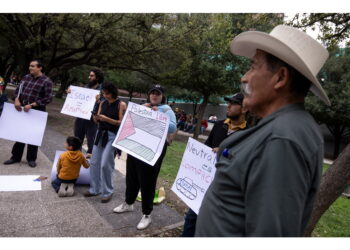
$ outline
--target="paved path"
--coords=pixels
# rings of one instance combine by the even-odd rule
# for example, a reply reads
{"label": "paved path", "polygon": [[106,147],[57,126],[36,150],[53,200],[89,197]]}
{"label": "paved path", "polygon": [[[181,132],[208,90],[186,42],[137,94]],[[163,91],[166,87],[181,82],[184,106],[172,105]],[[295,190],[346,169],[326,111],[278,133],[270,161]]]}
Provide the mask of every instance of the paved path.
{"label": "paved path", "polygon": [[[183,225],[183,217],[174,210],[164,204],[155,205],[152,215],[152,224],[148,229],[141,231],[137,230],[136,226],[142,216],[140,202],[135,202],[135,211],[123,214],[116,214],[111,211],[124,200],[125,184],[125,154],[117,163],[118,167],[114,177],[115,193],[111,201],[103,205],[98,197],[85,198],[82,194],[89,187],[80,185],[76,187],[76,194],[72,197],[59,198],[51,186],[49,179],[42,181],[42,191],[0,192],[0,236],[7,237],[108,237],[131,236],[152,236],[169,229]],[[50,176],[55,150],[63,150],[65,138],[59,133],[47,127],[42,147],[38,153],[37,168],[30,168],[25,161],[11,165],[3,165],[4,160],[10,159],[13,142],[0,139],[0,175],[33,175]]]}

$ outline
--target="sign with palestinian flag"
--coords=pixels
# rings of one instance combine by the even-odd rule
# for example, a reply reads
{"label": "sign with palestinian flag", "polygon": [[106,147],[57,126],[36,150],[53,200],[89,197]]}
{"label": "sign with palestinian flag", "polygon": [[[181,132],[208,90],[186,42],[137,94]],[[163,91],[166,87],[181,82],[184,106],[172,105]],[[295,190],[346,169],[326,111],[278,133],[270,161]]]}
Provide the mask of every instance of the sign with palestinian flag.
{"label": "sign with palestinian flag", "polygon": [[158,111],[155,111],[149,108],[135,103],[129,102],[128,107],[123,119],[117,135],[113,143],[113,146],[153,166],[158,159],[162,151],[167,135],[169,124],[169,119],[166,114]]}

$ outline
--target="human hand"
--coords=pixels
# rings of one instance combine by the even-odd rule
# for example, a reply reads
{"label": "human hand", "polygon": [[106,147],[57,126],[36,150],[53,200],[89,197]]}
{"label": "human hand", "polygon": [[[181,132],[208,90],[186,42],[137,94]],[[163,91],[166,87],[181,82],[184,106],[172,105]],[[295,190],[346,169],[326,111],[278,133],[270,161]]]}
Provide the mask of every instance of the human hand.
{"label": "human hand", "polygon": [[95,98],[97,102],[98,100],[99,102],[100,96],[100,94],[98,94],[98,96],[97,94]]}
{"label": "human hand", "polygon": [[24,107],[24,111],[27,112],[32,108],[32,106],[28,104],[29,105],[25,105]]}
{"label": "human hand", "polygon": [[216,153],[219,151],[219,147],[214,147],[216,148],[212,148],[212,150],[215,154]]}
{"label": "human hand", "polygon": [[22,111],[22,108],[19,100],[16,98],[15,100],[15,104],[14,105],[16,110],[20,112]]}
{"label": "human hand", "polygon": [[66,93],[69,94],[71,93],[71,89],[69,87],[67,90],[66,88]]}
{"label": "human hand", "polygon": [[144,103],[143,106],[150,108],[151,108],[151,104],[149,103]]}
{"label": "human hand", "polygon": [[157,106],[153,106],[152,109],[152,110],[157,111],[158,111],[158,107]]}
{"label": "human hand", "polygon": [[106,121],[106,120],[108,117],[104,115],[98,115],[98,119],[101,121]]}

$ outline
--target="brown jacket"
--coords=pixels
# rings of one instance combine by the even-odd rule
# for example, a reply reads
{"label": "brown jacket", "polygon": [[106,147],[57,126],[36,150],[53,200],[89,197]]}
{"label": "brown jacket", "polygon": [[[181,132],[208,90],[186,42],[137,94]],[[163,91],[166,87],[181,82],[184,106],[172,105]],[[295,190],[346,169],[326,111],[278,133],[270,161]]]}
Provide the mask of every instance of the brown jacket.
{"label": "brown jacket", "polygon": [[61,154],[57,164],[57,172],[58,178],[65,180],[73,180],[78,178],[79,176],[81,164],[83,167],[87,168],[89,167],[89,163],[88,163],[80,150],[76,151],[67,151]]}

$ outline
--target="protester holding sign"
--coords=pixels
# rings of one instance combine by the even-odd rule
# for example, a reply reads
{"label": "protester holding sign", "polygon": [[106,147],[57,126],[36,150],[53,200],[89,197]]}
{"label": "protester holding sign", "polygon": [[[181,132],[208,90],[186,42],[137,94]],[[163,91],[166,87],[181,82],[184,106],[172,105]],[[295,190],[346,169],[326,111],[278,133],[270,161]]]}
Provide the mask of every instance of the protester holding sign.
{"label": "protester holding sign", "polygon": [[[87,139],[87,144],[88,148],[87,153],[87,158],[90,158],[93,149],[94,139],[97,129],[97,125],[92,118],[89,120],[84,119],[80,118],[76,118],[74,125],[74,135],[80,139],[83,143],[85,136]],[[96,69],[92,69],[89,74],[89,83],[85,86],[86,88],[95,89],[99,90],[104,80],[104,76],[102,72],[100,70]],[[96,111],[95,107],[94,110]]]}
{"label": "protester holding sign", "polygon": [[[14,105],[17,111],[21,112],[23,108],[25,113],[32,109],[46,111],[46,105],[52,101],[53,93],[53,84],[51,80],[47,76],[43,74],[43,63],[39,60],[34,60],[30,62],[29,68],[30,74],[25,75],[22,79],[19,85],[16,90],[15,95],[15,103]],[[12,158],[4,162],[6,165],[15,163],[20,162],[22,157],[25,145],[24,143],[16,142],[13,147],[12,152]],[[32,145],[28,145],[27,152],[27,159],[29,167],[36,167],[36,163],[38,148],[38,146]],[[29,134],[30,128],[26,128]]]}
{"label": "protester holding sign", "polygon": [[126,109],[126,104],[118,99],[118,88],[112,84],[105,84],[102,88],[102,92],[105,100],[100,103],[98,113],[94,118],[98,123],[98,128],[92,152],[90,171],[91,181],[90,189],[84,194],[86,197],[95,196],[101,194],[102,198],[100,202],[105,203],[111,200],[114,190],[112,180],[114,165],[115,149],[112,145],[117,133]]}
{"label": "protester holding sign", "polygon": [[[226,97],[224,98],[228,103],[226,115],[228,119],[217,121],[213,127],[209,136],[204,144],[212,148],[213,152],[218,152],[219,146],[222,141],[230,135],[234,133],[245,129],[247,123],[245,117],[246,111],[242,105],[244,97],[242,93],[237,93],[231,97]],[[184,237],[194,237],[197,218],[197,214],[191,209],[189,209],[186,215],[185,220],[183,232],[181,236]]]}
{"label": "protester holding sign", "polygon": [[[166,153],[167,145],[166,141],[161,154],[154,166],[148,164],[130,155],[128,155],[126,166],[126,183],[125,202],[118,206],[113,211],[117,213],[121,213],[129,211],[133,211],[133,204],[138,196],[139,189],[141,189],[143,217],[137,226],[137,229],[141,230],[146,228],[150,225],[151,221],[150,215],[153,209],[153,201],[155,193],[157,179],[163,159]],[[174,133],[176,130],[176,118],[172,109],[167,105],[165,103],[166,98],[164,94],[164,89],[159,85],[154,85],[148,92],[148,102],[143,105],[153,109],[153,110],[162,112],[166,114],[170,120],[168,130],[168,134]],[[155,130],[158,128],[151,128]]]}

